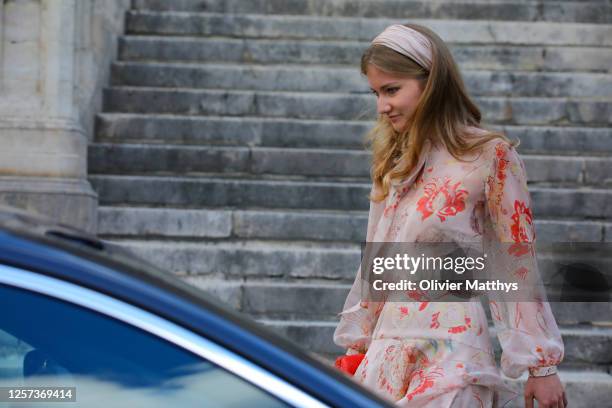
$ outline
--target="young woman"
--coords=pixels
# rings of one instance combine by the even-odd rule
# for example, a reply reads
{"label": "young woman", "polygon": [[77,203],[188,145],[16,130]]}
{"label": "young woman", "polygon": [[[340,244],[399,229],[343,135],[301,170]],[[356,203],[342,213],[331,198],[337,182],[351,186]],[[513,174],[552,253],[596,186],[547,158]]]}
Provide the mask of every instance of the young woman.
{"label": "young woman", "polygon": [[[377,36],[361,58],[361,69],[377,99],[378,121],[370,134],[373,162],[367,242],[481,242],[484,253],[501,253],[513,259],[506,265],[495,265],[520,279],[539,274],[532,249],[508,251],[505,245],[525,245],[535,243],[535,232],[524,164],[515,149],[515,144],[501,134],[485,130],[480,126],[481,114],[468,95],[455,62],[443,41],[429,29],[415,24],[390,26]],[[335,343],[347,349],[347,356],[365,353],[354,374],[355,380],[404,407],[501,407],[517,394],[504,385],[495,361],[485,313],[480,302],[374,302],[361,299],[362,278],[359,270],[334,335]],[[529,374],[524,393],[526,407],[531,407],[535,398],[541,407],[567,407],[567,399],[555,369],[563,357],[563,342],[548,303],[542,301],[520,302],[488,300],[502,349],[501,368],[508,377],[517,378],[527,370]]]}

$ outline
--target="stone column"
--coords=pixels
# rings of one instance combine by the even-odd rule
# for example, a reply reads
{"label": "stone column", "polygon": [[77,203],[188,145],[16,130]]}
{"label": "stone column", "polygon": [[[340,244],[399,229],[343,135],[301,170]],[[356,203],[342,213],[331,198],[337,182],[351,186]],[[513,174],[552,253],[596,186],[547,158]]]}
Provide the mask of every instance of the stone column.
{"label": "stone column", "polygon": [[83,27],[83,14],[94,7],[94,1],[87,1],[85,8],[81,0],[0,0],[0,204],[15,206],[50,216],[57,221],[93,232],[96,228],[97,197],[87,180],[87,143],[90,136],[84,129],[83,122],[91,123],[95,112],[84,112],[82,105],[90,106],[83,95],[82,88],[90,89],[90,94],[100,94],[94,90],[104,84],[81,84],[83,68],[79,50],[83,45],[82,35],[88,27]]}

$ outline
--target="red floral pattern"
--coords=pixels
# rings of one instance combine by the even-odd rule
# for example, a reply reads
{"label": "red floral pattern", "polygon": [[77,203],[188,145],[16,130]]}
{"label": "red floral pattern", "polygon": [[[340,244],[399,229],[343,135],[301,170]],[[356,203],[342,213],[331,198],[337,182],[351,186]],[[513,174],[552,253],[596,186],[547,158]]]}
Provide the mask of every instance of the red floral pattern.
{"label": "red floral pattern", "polygon": [[529,237],[527,231],[533,231],[533,219],[531,209],[525,205],[524,201],[515,200],[514,205],[514,214],[511,216],[513,223],[511,227],[513,241],[518,243],[531,242],[535,239],[535,234]]}
{"label": "red floral pattern", "polygon": [[465,209],[465,200],[468,195],[468,191],[461,188],[461,181],[451,185],[451,179],[446,177],[443,182],[440,178],[435,178],[424,186],[424,195],[417,203],[417,210],[422,213],[422,221],[435,213],[443,223],[448,216],[454,216]]}
{"label": "red floral pattern", "polygon": [[411,390],[406,394],[406,398],[410,401],[414,399],[417,394],[422,394],[434,386],[438,378],[443,377],[445,371],[441,368],[437,367],[429,370],[423,369],[418,370],[414,371],[409,380],[410,385],[415,384],[417,386],[411,386]]}

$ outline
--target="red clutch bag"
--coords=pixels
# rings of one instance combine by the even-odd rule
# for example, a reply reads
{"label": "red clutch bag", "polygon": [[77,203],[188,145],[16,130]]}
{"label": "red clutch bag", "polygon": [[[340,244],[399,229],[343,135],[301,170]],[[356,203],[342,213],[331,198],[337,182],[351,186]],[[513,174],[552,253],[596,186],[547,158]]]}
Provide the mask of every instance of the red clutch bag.
{"label": "red clutch bag", "polygon": [[335,365],[338,369],[351,375],[354,375],[358,367],[365,356],[365,354],[361,354],[347,355],[341,356],[336,359]]}

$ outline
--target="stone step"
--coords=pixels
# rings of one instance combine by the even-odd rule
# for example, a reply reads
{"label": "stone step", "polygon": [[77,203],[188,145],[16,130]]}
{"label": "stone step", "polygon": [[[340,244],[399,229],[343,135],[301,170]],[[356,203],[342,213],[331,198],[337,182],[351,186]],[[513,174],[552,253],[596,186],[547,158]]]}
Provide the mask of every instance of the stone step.
{"label": "stone step", "polygon": [[[310,241],[360,242],[365,241],[365,234],[367,223],[367,211],[305,211],[205,209],[151,208],[139,207],[110,207],[100,206],[98,214],[98,233],[103,236],[132,238],[193,239],[211,238]],[[612,242],[612,223],[593,221],[542,219],[536,218],[535,222],[538,241],[546,242]]]}
{"label": "stone step", "polygon": [[301,0],[283,1],[257,0],[250,1],[236,0],[175,0],[171,2],[163,0],[135,0],[132,5],[135,10],[212,12],[234,14],[262,14],[307,15],[337,17],[386,17],[398,19],[417,18],[488,20],[525,21],[546,21],[604,23],[612,22],[611,12],[609,4],[599,1],[561,2],[522,1],[486,2],[470,0],[460,1],[440,1],[410,0],[399,2],[391,0],[372,1],[368,0],[339,0],[331,2],[327,0]]}
{"label": "stone step", "polygon": [[221,207],[282,208],[362,210],[367,208],[367,196],[370,190],[369,184],[364,182],[357,183],[309,181],[259,180],[224,178],[149,177],[133,176],[93,175],[89,179],[98,193],[101,205],[130,205],[175,206],[196,208],[209,207]]}
{"label": "stone step", "polygon": [[295,279],[306,280],[315,279],[334,280],[340,282],[348,282],[353,279],[360,260],[359,244],[329,242],[323,243],[309,242],[237,240],[192,240],[149,241],[121,239],[111,239],[111,243],[119,245],[134,255],[162,269],[184,277],[203,277],[207,279],[228,280],[239,280],[247,278],[269,279],[271,278],[289,280]]}
{"label": "stone step", "polygon": [[[183,276],[222,280],[260,279],[258,280],[276,279],[286,282],[300,281],[311,284],[313,280],[324,280],[328,283],[353,283],[361,258],[360,244],[349,242],[283,241],[244,239],[198,239],[188,238],[165,240],[157,238],[153,240],[142,240],[145,236],[134,239],[107,237],[111,243],[119,245],[137,257],[175,274]],[[564,253],[539,250],[537,256],[539,273],[542,280],[548,283],[547,292],[551,300],[559,299],[557,288],[563,282],[559,276],[560,266],[589,256],[567,258]],[[604,277],[609,280],[612,276],[611,259],[601,257],[596,264]],[[608,321],[610,315],[606,315],[601,321]]]}
{"label": "stone step", "polygon": [[[181,61],[195,63],[236,63],[316,65],[349,65],[358,70],[361,55],[370,42],[327,40],[320,41],[308,39],[300,40],[232,38],[199,38],[135,36],[131,35],[119,38],[119,59],[126,61]],[[488,44],[452,43],[448,44],[457,64],[463,69],[526,71],[571,71],[612,72],[612,48],[608,47],[591,46],[525,45]],[[536,35],[527,38],[538,38]]]}
{"label": "stone step", "polygon": [[365,182],[369,178],[368,161],[370,156],[366,151],[321,149],[299,149],[252,147],[231,147],[133,144],[98,144],[89,145],[89,174],[139,174],[202,175],[206,173],[224,173],[247,176],[261,174],[312,177],[320,176],[362,178]]}
{"label": "stone step", "polygon": [[[98,234],[108,237],[123,237],[135,239],[139,237],[156,238],[191,238],[196,239],[207,238],[283,240],[292,241],[330,241],[359,242],[364,240],[367,222],[367,211],[282,211],[214,209],[193,209],[126,207],[108,207],[100,206],[98,216]],[[595,226],[584,227],[583,235],[594,238],[598,236]]]}
{"label": "stone step", "polygon": [[[121,87],[106,89],[104,93],[104,111],[109,112],[136,113],[163,113],[189,115],[210,115],[284,117],[303,119],[372,120],[376,114],[375,97],[371,95],[336,93],[305,93],[249,91],[170,89],[161,88]],[[612,100],[601,98],[569,98],[479,97],[474,100],[481,107],[485,121],[500,124],[543,125],[581,124],[606,126],[612,124]]]}
{"label": "stone step", "polygon": [[[325,282],[306,282],[252,281],[217,281],[204,278],[187,276],[186,282],[201,288],[232,307],[255,318],[268,320],[337,321],[337,315],[342,309],[351,285]],[[550,305],[558,325],[573,325],[591,323],[600,326],[612,327],[612,302],[551,302]],[[483,299],[483,307],[492,325],[488,303]]]}
{"label": "stone step", "polygon": [[[559,326],[565,347],[565,354],[563,362],[568,364],[579,363],[586,363],[594,365],[612,365],[612,329],[596,327],[569,327]],[[299,321],[267,320],[261,319],[260,322],[266,326],[289,339],[304,349],[320,353],[341,355],[345,351],[333,343],[333,333],[338,322],[318,321]],[[495,334],[495,328],[489,327],[490,332],[495,351],[497,361],[499,361],[501,350]]]}
{"label": "stone step", "polygon": [[[98,143],[89,146],[88,155],[88,174],[179,175],[206,175],[206,173],[219,173],[240,174],[244,176],[261,174],[312,177],[345,177],[369,179],[370,154],[365,151],[330,149],[321,149],[253,147],[231,147],[129,144],[111,144]],[[524,155],[523,159],[527,168],[528,182],[574,182],[587,185],[612,183],[612,157],[576,157],[545,155]]]}
{"label": "stone step", "polygon": [[[272,147],[286,147],[363,149],[364,136],[375,122],[324,120],[305,120],[281,118],[243,117],[195,117],[191,116],[112,113],[104,113],[97,116],[97,139],[102,142],[113,142],[163,144],[267,146]],[[507,126],[491,126],[491,129],[503,131],[509,138],[522,140],[518,150],[524,153],[540,153],[578,155],[585,154],[594,155],[599,154],[607,156],[612,152],[612,128],[521,126],[505,125]]]}
{"label": "stone step", "polygon": [[[233,207],[350,210],[366,210],[368,206],[367,196],[370,191],[370,183],[311,181],[298,181],[253,179],[125,176],[104,175],[93,175],[88,178],[99,195],[101,205],[135,205],[196,208],[209,207]],[[555,187],[531,186],[530,190],[535,216],[555,217],[600,218],[612,218],[612,190],[597,188]]]}
{"label": "stone step", "polygon": [[[200,37],[239,37],[245,39],[273,38],[280,40],[347,40],[368,42],[389,25],[397,23],[397,17],[383,18],[340,16],[332,18],[317,16],[301,16],[249,14],[245,15],[216,13],[163,13],[132,11],[127,14],[127,31],[128,35]],[[448,44],[499,45],[536,45],[601,46],[611,46],[612,41],[609,37],[612,30],[611,24],[586,24],[575,21],[569,22],[508,21],[491,21],[429,19],[411,15],[408,21],[431,28]]]}
{"label": "stone step", "polygon": [[[366,80],[355,67],[338,67],[310,66],[306,71],[303,66],[269,65],[208,64],[204,65],[171,63],[129,63],[124,62],[113,64],[113,86],[128,86],[242,90],[303,92],[333,92],[369,94],[370,90]],[[496,72],[486,71],[464,71],[464,80],[470,94],[476,96],[585,97],[603,97],[612,95],[612,74],[589,73]]]}

